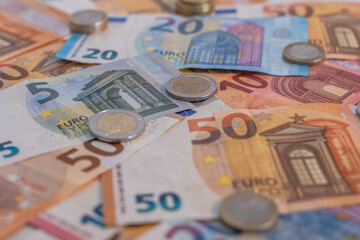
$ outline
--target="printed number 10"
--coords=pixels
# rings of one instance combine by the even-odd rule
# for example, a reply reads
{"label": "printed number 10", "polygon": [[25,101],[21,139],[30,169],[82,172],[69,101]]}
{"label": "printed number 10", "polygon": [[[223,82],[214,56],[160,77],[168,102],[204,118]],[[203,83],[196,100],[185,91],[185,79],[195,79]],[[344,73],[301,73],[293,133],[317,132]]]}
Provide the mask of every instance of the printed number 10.
{"label": "printed number 10", "polygon": [[[171,193],[167,192],[169,193],[164,193],[159,196],[159,202],[161,207],[165,210],[170,211],[174,211],[180,208],[181,204],[180,198],[175,193]],[[150,212],[156,209],[156,204],[153,199],[154,195],[155,194],[138,194],[140,195],[136,195],[136,203],[138,204],[142,204],[145,206],[137,209],[137,212],[142,213]],[[170,204],[169,201],[173,201]]]}

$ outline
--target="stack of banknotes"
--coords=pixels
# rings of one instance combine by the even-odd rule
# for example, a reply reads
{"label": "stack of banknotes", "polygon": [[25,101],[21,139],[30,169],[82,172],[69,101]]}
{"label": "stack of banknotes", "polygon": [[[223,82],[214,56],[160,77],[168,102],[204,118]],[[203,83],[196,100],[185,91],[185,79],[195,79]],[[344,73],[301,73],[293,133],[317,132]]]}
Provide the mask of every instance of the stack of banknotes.
{"label": "stack of banknotes", "polygon": [[[232,0],[215,0],[212,15],[187,17],[175,14],[176,0],[64,0],[0,0],[0,239],[68,239],[72,240],[99,239],[198,239],[232,239],[291,240],[316,239],[352,240],[360,239],[360,116],[355,106],[360,100],[360,1]],[[248,191],[266,195],[274,201],[281,216],[276,227],[264,232],[241,232],[220,222],[218,208],[223,198],[237,191]],[[146,128],[139,138],[126,142],[108,143],[96,140],[89,130],[89,119],[99,111],[114,108],[131,108],[146,119]],[[215,80],[218,86],[217,95],[201,103],[181,101],[169,96],[164,88],[169,79],[189,73],[203,74]],[[109,15],[107,30],[97,34],[70,33],[68,22],[70,14],[83,9],[98,9]],[[288,63],[282,56],[284,47],[295,42],[308,42],[321,46],[325,51],[325,61],[311,66]]]}

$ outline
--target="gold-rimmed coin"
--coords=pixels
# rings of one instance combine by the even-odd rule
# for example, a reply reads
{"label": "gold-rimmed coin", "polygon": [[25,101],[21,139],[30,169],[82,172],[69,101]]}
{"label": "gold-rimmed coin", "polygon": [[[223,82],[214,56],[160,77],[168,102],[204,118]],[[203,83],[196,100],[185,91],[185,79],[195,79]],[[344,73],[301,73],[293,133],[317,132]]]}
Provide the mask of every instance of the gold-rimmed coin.
{"label": "gold-rimmed coin", "polygon": [[214,8],[214,1],[212,0],[177,0],[176,5],[175,12],[181,15],[187,16],[200,15],[207,15],[213,12]]}
{"label": "gold-rimmed coin", "polygon": [[283,50],[283,55],[284,59],[291,63],[306,65],[311,65],[319,63],[325,59],[325,53],[324,49],[320,46],[317,45],[304,42],[296,42],[298,43],[293,43],[286,46]]}
{"label": "gold-rimmed coin", "polygon": [[260,194],[256,194],[251,192],[235,192],[224,199],[221,203],[219,208],[219,212],[220,220],[225,224],[233,228],[244,231],[260,231],[267,230],[273,227],[277,224],[278,220],[278,211],[276,206],[274,202],[270,199]]}
{"label": "gold-rimmed coin", "polygon": [[98,10],[85,10],[77,12],[76,12],[70,16],[69,21],[70,28],[71,32],[73,32],[85,34],[89,34],[101,32],[101,31],[105,30],[108,24],[108,17],[106,13]]}
{"label": "gold-rimmed coin", "polygon": [[98,139],[107,142],[118,142],[123,141],[130,140],[137,137],[144,131],[145,127],[145,122],[142,116],[136,113],[127,110],[117,109],[112,109],[108,110],[105,110],[98,113],[91,117],[89,121],[89,128],[92,135]]}
{"label": "gold-rimmed coin", "polygon": [[199,74],[184,74],[173,78],[168,81],[166,85],[166,90],[169,95],[174,98],[182,101],[186,101],[193,102],[202,101],[208,99],[216,94],[217,88],[217,84],[215,80],[207,76]]}

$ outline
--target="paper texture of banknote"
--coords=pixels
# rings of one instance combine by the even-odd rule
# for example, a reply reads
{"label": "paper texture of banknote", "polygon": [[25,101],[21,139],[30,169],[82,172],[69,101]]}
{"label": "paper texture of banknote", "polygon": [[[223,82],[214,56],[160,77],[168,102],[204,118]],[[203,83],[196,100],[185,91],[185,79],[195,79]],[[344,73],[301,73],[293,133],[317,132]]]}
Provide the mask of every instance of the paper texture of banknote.
{"label": "paper texture of banknote", "polygon": [[[255,110],[237,110],[215,113],[215,117],[187,119],[188,127],[180,124],[168,132],[155,142],[136,153],[128,160],[119,165],[104,177],[104,199],[106,224],[126,224],[141,223],[168,219],[213,218],[218,216],[217,208],[222,198],[235,191],[251,191],[263,193],[274,198],[281,213],[360,203],[358,178],[360,138],[358,131],[358,121],[346,105],[326,104],[304,104],[306,105]],[[196,135],[191,139],[187,136],[190,132]],[[176,144],[170,145],[171,139],[176,139]],[[188,134],[183,133],[187,127]],[[162,147],[166,141],[167,148]],[[152,179],[151,182],[144,179]]]}
{"label": "paper texture of banknote", "polygon": [[30,79],[34,79],[47,78],[78,71],[84,68],[93,66],[89,64],[83,64],[75,62],[65,61],[54,56],[64,43],[64,41],[57,41],[24,54],[18,57],[11,59],[0,64],[0,91],[5,89],[18,83],[24,80]]}
{"label": "paper texture of banknote", "polygon": [[330,103],[354,105],[360,101],[360,87],[359,83],[360,69],[357,62],[339,61],[328,61],[321,64],[314,65],[309,67],[309,73],[308,77],[296,76],[289,77],[275,76],[242,72],[228,72],[204,70],[181,71],[185,73],[194,72],[210,76],[217,81],[219,89],[216,96],[233,109],[243,108],[256,109],[283,106],[290,106],[308,103]]}
{"label": "paper texture of banknote", "polygon": [[117,108],[135,111],[141,115],[147,120],[149,120],[194,107],[193,104],[176,100],[168,96],[165,92],[165,84],[170,78],[181,74],[178,70],[165,61],[157,53],[151,52],[144,55],[82,70],[77,72],[49,79],[26,80],[1,92],[0,97],[0,125],[8,127],[0,129],[0,149],[4,152],[0,166],[4,166],[35,155],[70,146],[93,139],[88,128],[88,121],[91,116],[103,110]]}
{"label": "paper texture of banknote", "polygon": [[32,157],[19,163],[0,168],[0,184],[2,193],[8,191],[1,200],[0,204],[2,207],[0,211],[0,238],[2,238],[20,227],[27,221],[34,217],[39,213],[67,198],[82,186],[130,156],[134,152],[159,137],[168,129],[179,122],[179,117],[164,117],[148,122],[144,133],[138,138],[122,144],[108,144],[98,141],[93,141],[82,143],[82,144]]}
{"label": "paper texture of banknote", "polygon": [[263,72],[274,75],[298,75],[307,76],[307,66],[298,65],[286,63],[282,58],[282,50],[288,43],[300,41],[307,41],[307,22],[305,18],[295,17],[281,17],[277,18],[244,20],[233,18],[227,18],[212,16],[200,18],[184,18],[174,15],[134,15],[126,17],[110,18],[109,28],[102,34],[87,36],[89,35],[74,34],[56,56],[63,59],[88,63],[105,63],[151,51],[157,52],[177,68],[187,68],[191,67],[202,68],[229,69],[255,71]]}
{"label": "paper texture of banknote", "polygon": [[327,59],[335,59],[358,60],[360,52],[359,48],[360,44],[359,37],[360,29],[358,21],[360,4],[349,1],[344,2],[340,1],[335,2],[333,1],[328,2],[324,1],[287,1],[287,3],[273,3],[250,6],[246,9],[240,6],[237,9],[237,16],[246,18],[261,17],[272,17],[289,15],[294,16],[302,16],[308,18],[309,41],[315,44],[321,45],[325,50]]}
{"label": "paper texture of banknote", "polygon": [[[176,1],[178,0],[142,0],[140,5],[137,1],[119,0],[103,0],[99,1],[85,0],[79,0],[75,1],[69,0],[42,0],[42,1],[62,10],[70,14],[80,10],[89,9],[98,9],[104,11],[108,13],[115,14],[154,13],[165,12],[169,13],[173,13],[175,9]],[[236,6],[234,0],[215,0],[215,13],[218,8],[220,9]]]}
{"label": "paper texture of banknote", "polygon": [[210,240],[226,239],[229,240],[261,240],[288,239],[290,235],[292,240],[315,239],[331,240],[348,239],[355,239],[360,237],[359,225],[359,221],[351,217],[351,211],[355,212],[359,211],[359,207],[355,207],[338,208],[326,210],[319,210],[315,211],[289,214],[285,216],[281,216],[279,222],[275,228],[261,233],[249,233],[237,231],[228,227],[217,221],[166,221],[160,223],[136,239],[137,240],[159,239],[172,240],[182,240],[184,236],[190,236],[194,238]]}
{"label": "paper texture of banknote", "polygon": [[57,10],[53,8],[46,4],[44,4],[39,1],[17,0],[0,0],[0,11],[5,12],[10,15],[15,15],[20,18],[24,21],[49,31],[55,32],[60,35],[67,38],[70,34],[70,32],[67,21],[69,16],[65,13]]}
{"label": "paper texture of banknote", "polygon": [[99,181],[94,181],[94,182],[69,199],[51,208],[45,212],[40,214],[30,221],[30,225],[38,228],[60,239],[77,239],[98,240],[113,239],[117,234],[119,236],[117,228],[106,228],[103,224],[103,208],[101,196],[101,185]]}
{"label": "paper texture of banknote", "polygon": [[6,14],[6,12],[0,9],[0,62],[2,62],[13,57],[17,56],[44,45],[52,42],[61,37],[54,32],[48,31],[26,22],[18,18],[13,15]]}

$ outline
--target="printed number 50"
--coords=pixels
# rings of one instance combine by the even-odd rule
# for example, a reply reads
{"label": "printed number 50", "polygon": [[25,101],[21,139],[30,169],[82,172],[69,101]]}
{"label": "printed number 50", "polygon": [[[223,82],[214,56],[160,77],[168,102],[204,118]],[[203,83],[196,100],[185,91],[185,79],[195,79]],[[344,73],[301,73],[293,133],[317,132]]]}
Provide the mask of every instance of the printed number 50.
{"label": "printed number 50", "polygon": [[0,152],[8,150],[9,151],[11,152],[2,156],[5,158],[7,158],[17,155],[19,153],[19,149],[17,147],[13,146],[5,146],[13,143],[10,141],[6,141],[8,142],[0,143]]}
{"label": "printed number 50", "polygon": [[[170,211],[174,211],[180,208],[181,204],[181,201],[177,194],[168,192],[164,193],[159,196],[159,202],[161,207],[165,210]],[[136,209],[139,213],[143,213],[150,212],[156,209],[156,204],[153,199],[154,195],[155,194],[138,194],[140,195],[136,195],[136,203],[144,205],[144,207]]]}

